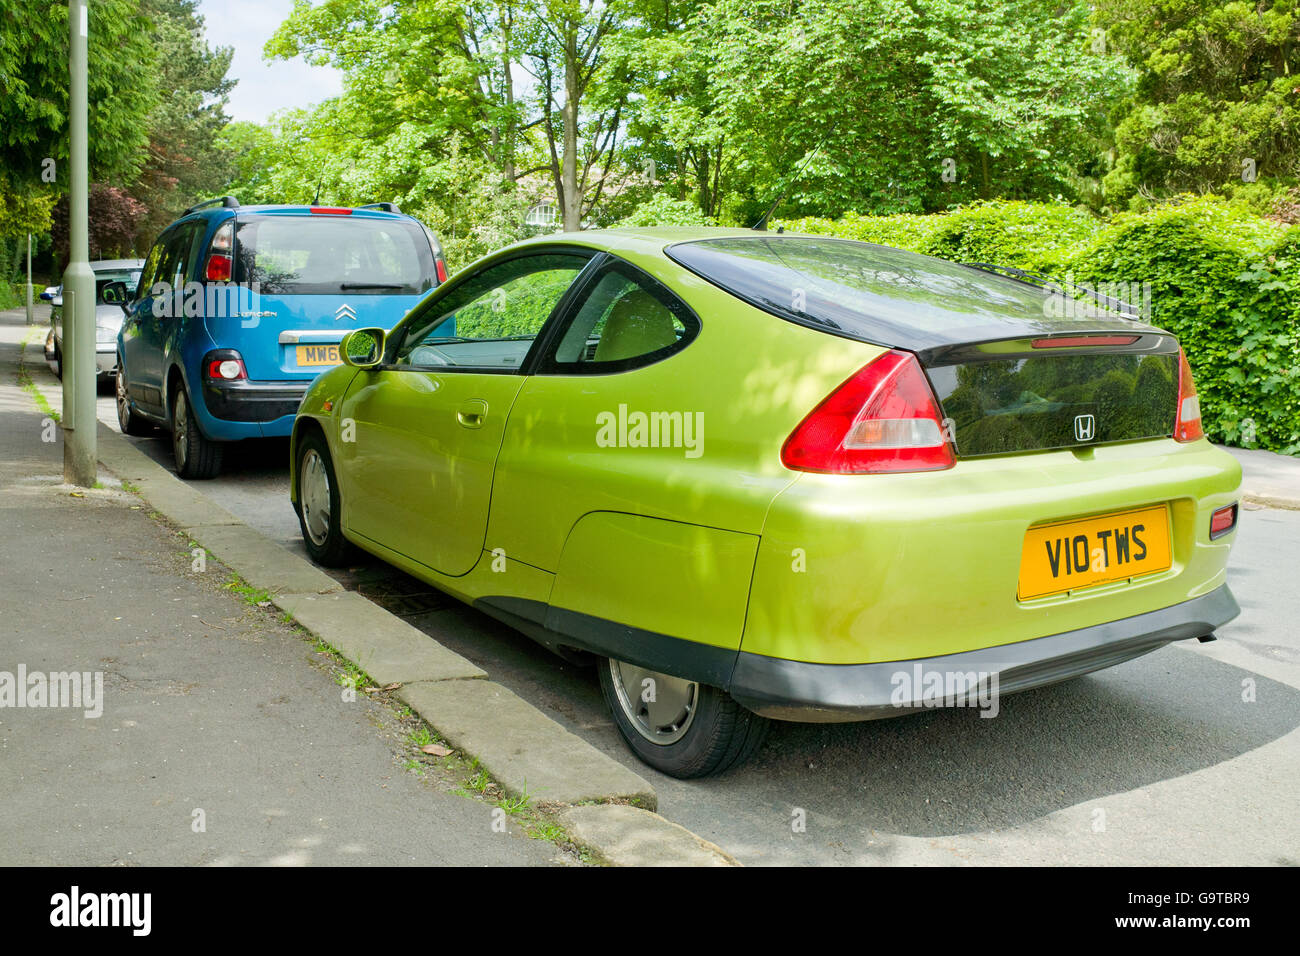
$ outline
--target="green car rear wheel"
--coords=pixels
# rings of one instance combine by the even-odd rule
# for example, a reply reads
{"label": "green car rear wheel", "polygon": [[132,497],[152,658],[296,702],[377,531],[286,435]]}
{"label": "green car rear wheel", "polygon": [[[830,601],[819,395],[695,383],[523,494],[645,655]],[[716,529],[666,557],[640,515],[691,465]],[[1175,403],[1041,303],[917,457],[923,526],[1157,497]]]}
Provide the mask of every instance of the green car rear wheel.
{"label": "green car rear wheel", "polygon": [[720,689],[664,674],[609,658],[598,666],[602,690],[623,739],[639,758],[664,774],[683,779],[702,777],[720,773],[746,760],[760,747],[771,722],[747,710]]}

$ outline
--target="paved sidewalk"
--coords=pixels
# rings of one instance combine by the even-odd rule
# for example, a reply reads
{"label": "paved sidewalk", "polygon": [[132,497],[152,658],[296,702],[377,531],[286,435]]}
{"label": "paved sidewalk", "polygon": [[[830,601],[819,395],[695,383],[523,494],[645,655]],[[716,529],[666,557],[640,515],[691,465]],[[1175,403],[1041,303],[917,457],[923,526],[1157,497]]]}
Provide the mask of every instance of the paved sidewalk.
{"label": "paved sidewalk", "polygon": [[[360,695],[351,703],[303,636],[221,586],[227,572],[214,562],[195,574],[187,542],[148,515],[135,497],[107,488],[74,496],[61,482],[62,439],[18,385],[19,344],[31,331],[20,311],[0,313],[0,720],[0,865],[29,864],[282,864],[495,864],[540,865],[567,860],[552,843],[527,838],[514,826],[497,833],[492,806],[456,795],[401,768],[405,729],[386,706]],[[79,707],[17,708],[4,703],[5,686],[23,667],[28,675],[75,671],[102,674],[102,696]]]}
{"label": "paved sidewalk", "polygon": [[1256,503],[1294,510],[1300,510],[1300,458],[1276,454],[1268,451],[1243,449],[1221,446],[1236,458],[1243,468],[1243,494],[1246,499]]}

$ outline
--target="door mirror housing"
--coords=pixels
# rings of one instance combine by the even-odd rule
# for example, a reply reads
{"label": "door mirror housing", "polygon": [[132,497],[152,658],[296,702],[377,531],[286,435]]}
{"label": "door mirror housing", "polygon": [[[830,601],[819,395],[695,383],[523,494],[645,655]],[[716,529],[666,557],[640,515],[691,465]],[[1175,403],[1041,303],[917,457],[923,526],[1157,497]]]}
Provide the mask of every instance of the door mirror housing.
{"label": "door mirror housing", "polygon": [[101,299],[106,304],[116,304],[124,307],[128,297],[128,291],[126,283],[122,281],[113,281],[106,284],[101,291]]}
{"label": "door mirror housing", "polygon": [[379,328],[364,328],[351,331],[342,338],[339,347],[339,359],[346,365],[358,368],[374,368],[381,363],[384,355],[385,331]]}

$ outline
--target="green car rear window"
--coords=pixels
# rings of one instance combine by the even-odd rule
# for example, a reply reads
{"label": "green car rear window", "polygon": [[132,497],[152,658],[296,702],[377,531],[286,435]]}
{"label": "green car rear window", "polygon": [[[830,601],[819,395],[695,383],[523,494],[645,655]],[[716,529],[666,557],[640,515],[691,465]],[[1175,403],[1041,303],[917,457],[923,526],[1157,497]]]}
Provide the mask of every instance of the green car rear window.
{"label": "green car rear window", "polygon": [[926,370],[954,435],[957,454],[966,458],[1172,436],[1177,410],[1178,380],[1178,352],[1168,351],[1151,354],[1102,353],[1040,356],[972,362]]}
{"label": "green car rear window", "polygon": [[997,339],[1039,331],[1060,330],[1063,319],[1051,317],[1047,292],[1028,284],[923,255],[852,240],[757,233],[753,237],[741,236],[680,242],[666,249],[667,256],[711,283],[757,307],[788,320],[839,335],[886,346],[919,349],[951,343]]}

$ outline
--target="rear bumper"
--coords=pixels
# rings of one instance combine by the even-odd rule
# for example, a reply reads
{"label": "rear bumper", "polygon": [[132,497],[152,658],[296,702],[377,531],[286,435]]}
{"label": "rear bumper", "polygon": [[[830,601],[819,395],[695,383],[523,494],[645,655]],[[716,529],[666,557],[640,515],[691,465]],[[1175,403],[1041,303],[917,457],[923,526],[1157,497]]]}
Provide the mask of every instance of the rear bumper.
{"label": "rear bumper", "polygon": [[[115,376],[117,364],[116,360],[117,356],[116,346],[97,343],[96,356],[96,377],[101,380],[111,379]],[[44,358],[49,363],[55,362],[60,356],[60,343],[51,332],[44,343]]]}
{"label": "rear bumper", "polygon": [[[1175,641],[1207,636],[1241,612],[1226,583],[1207,594],[1170,607],[1106,623],[1026,641],[929,658],[862,664],[833,665],[792,661],[740,652],[728,691],[740,703],[759,714],[778,719],[809,722],[839,722],[885,718],[936,705],[925,701],[924,682],[918,676],[943,675],[945,686],[953,686],[949,675],[958,676],[957,687],[972,674],[1002,695],[1051,684],[1133,659]],[[973,699],[959,706],[977,706]],[[997,674],[995,685],[987,676]]]}
{"label": "rear bumper", "polygon": [[214,419],[227,422],[250,423],[270,423],[288,416],[290,423],[312,381],[306,380],[299,382],[238,380],[230,382],[216,382],[208,380],[203,383],[202,394],[207,413]]}
{"label": "rear bumper", "polygon": [[117,355],[115,345],[106,349],[98,350],[96,354],[96,366],[98,378],[111,378],[115,375],[117,363]]}

